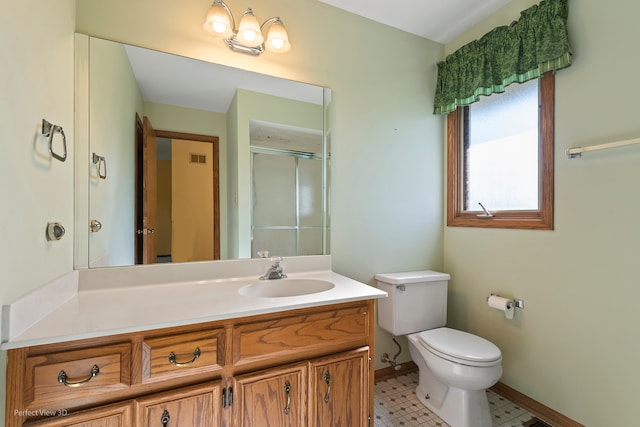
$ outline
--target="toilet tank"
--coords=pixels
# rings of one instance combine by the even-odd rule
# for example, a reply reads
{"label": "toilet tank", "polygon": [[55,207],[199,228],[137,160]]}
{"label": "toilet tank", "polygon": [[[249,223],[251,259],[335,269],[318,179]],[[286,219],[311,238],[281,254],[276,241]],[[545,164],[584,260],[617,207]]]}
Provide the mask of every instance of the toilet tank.
{"label": "toilet tank", "polygon": [[388,293],[388,298],[378,299],[378,322],[379,326],[394,336],[399,336],[441,327],[446,325],[447,307],[447,286],[451,275],[430,270],[409,272],[382,274],[375,275],[378,287]]}

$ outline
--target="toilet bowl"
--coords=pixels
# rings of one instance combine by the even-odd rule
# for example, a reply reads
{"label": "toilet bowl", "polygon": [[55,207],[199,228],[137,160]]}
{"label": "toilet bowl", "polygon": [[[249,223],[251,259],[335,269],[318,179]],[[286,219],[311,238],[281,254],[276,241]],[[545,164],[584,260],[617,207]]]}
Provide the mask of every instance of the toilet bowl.
{"label": "toilet bowl", "polygon": [[380,327],[395,336],[407,335],[411,358],[419,368],[419,383],[416,390],[418,400],[452,427],[493,427],[486,390],[497,382],[502,374],[500,349],[488,340],[469,333],[445,327],[446,321],[448,274],[431,271],[418,271],[405,273],[377,274],[375,277],[380,288],[388,293],[388,298],[378,300],[378,322]]}
{"label": "toilet bowl", "polygon": [[500,350],[490,342],[480,337],[445,327],[407,335],[411,357],[419,369],[419,383],[416,389],[416,394],[420,402],[453,427],[492,427],[492,420],[485,390],[495,384],[502,375],[501,358]]}

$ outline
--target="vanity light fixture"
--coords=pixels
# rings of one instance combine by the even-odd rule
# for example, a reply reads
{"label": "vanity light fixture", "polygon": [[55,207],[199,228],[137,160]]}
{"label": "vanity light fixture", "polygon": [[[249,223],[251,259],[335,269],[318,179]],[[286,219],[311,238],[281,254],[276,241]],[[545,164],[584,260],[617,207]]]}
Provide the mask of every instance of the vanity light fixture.
{"label": "vanity light fixture", "polygon": [[[206,31],[214,36],[223,38],[228,47],[234,51],[258,56],[266,50],[273,52],[282,53],[289,51],[290,45],[287,32],[280,17],[274,17],[270,18],[260,25],[251,8],[247,8],[236,30],[236,24],[233,16],[227,4],[222,0],[214,0],[203,26]],[[264,27],[269,27],[265,42],[263,31]]]}

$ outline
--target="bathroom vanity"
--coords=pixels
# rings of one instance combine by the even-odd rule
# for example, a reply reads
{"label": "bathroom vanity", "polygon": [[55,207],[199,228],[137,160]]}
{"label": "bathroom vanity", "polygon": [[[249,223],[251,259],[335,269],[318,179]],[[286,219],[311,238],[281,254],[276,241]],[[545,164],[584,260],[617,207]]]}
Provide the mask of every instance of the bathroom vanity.
{"label": "bathroom vanity", "polygon": [[[289,278],[275,281],[256,281],[269,264],[267,259],[216,263],[216,279],[202,279],[207,263],[181,266],[188,281],[157,283],[158,268],[142,270],[134,285],[122,282],[117,269],[90,270],[90,278],[79,275],[77,292],[29,327],[15,328],[3,345],[8,352],[6,426],[190,426],[322,426],[333,425],[368,426],[373,412],[373,336],[375,299],[387,296],[385,292],[331,272],[328,257],[285,263]],[[5,316],[19,323],[21,307],[43,298],[41,293],[5,309]],[[69,285],[57,283],[58,290]]]}

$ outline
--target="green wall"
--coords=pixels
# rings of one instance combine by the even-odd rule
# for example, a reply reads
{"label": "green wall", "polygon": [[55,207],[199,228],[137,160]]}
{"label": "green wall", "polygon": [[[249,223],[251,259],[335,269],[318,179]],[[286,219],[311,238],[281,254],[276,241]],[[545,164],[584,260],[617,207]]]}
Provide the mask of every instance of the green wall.
{"label": "green wall", "polygon": [[[135,260],[134,247],[134,237],[131,231],[135,229],[135,144],[133,144],[135,132],[135,114],[142,112],[143,100],[123,45],[89,37],[88,51],[82,53],[89,63],[88,89],[82,91],[88,100],[89,112],[81,111],[88,115],[90,149],[77,158],[87,158],[85,171],[89,176],[77,174],[75,179],[89,180],[89,217],[83,224],[95,219],[102,223],[102,232],[91,234],[86,226],[79,230],[78,235],[89,240],[89,253],[88,260],[90,266],[102,266],[108,257],[108,265],[133,265]],[[105,158],[107,179],[99,179],[96,165],[91,164],[93,152]],[[79,40],[82,36],[78,35],[76,49],[80,57]],[[75,267],[87,267],[86,260]],[[77,86],[76,97],[80,97],[80,91]],[[80,109],[76,107],[76,112],[81,113]],[[76,117],[78,125],[80,120]]]}
{"label": "green wall", "polygon": [[[640,235],[638,183],[640,179],[640,146],[588,153],[579,159],[568,159],[564,152],[569,148],[623,140],[640,136],[636,98],[640,97],[640,85],[634,83],[639,66],[637,22],[640,5],[633,0],[618,0],[610,2],[569,1],[569,34],[574,54],[572,67],[556,73],[555,231],[494,230],[445,227],[445,270],[451,274],[449,320],[452,325],[484,336],[498,345],[503,353],[504,383],[587,426],[637,426],[635,403],[640,374],[636,364],[640,357],[639,323],[640,313],[636,308],[640,295],[639,277]],[[538,2],[518,0],[445,47],[448,53],[494,28],[518,18],[520,11]],[[514,321],[507,321],[500,312],[488,308],[484,298],[492,292],[525,300],[525,310],[516,310]]]}
{"label": "green wall", "polygon": [[[68,272],[73,269],[74,215],[74,63],[75,0],[46,1],[22,0],[0,2],[0,57],[2,61],[0,77],[0,145],[2,152],[0,159],[0,217],[3,233],[0,249],[0,302],[4,304]],[[68,155],[66,162],[62,163],[50,157],[46,138],[41,135],[42,118],[63,127],[66,136]],[[49,243],[44,236],[48,221],[60,221],[66,229],[64,239]],[[5,413],[5,368],[0,370],[0,415]],[[6,352],[0,352],[0,366],[6,366]],[[59,134],[55,142],[60,143]]]}

